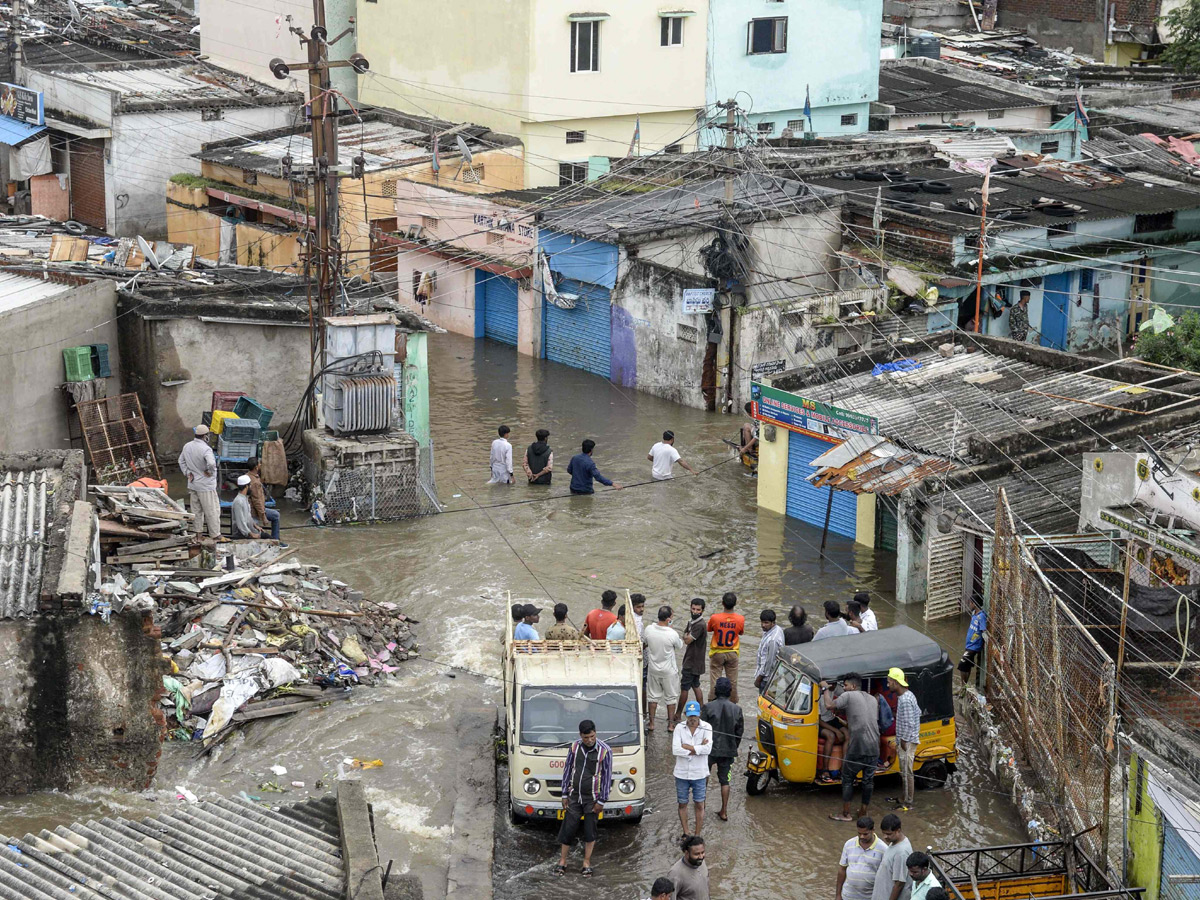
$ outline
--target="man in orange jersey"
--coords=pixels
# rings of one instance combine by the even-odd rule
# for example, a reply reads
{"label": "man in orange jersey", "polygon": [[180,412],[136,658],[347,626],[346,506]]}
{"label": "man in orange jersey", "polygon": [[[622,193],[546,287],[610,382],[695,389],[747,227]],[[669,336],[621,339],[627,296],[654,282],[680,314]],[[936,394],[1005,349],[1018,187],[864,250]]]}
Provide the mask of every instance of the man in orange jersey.
{"label": "man in orange jersey", "polygon": [[714,695],[716,680],[721,677],[727,677],[732,685],[732,702],[738,703],[737,675],[739,662],[740,636],[744,633],[745,625],[743,616],[733,612],[737,602],[736,593],[728,592],[722,596],[723,611],[712,614],[708,621],[706,630],[712,634],[709,651],[710,685],[710,696]]}

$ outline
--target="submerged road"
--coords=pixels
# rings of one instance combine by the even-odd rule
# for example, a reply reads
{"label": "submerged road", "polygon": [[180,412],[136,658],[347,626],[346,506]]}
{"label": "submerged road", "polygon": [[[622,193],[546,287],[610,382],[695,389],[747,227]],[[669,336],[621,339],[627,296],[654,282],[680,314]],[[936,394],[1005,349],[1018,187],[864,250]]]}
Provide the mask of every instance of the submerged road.
{"label": "submerged road", "polygon": [[[20,833],[71,817],[149,813],[174,800],[174,784],[199,792],[254,793],[276,763],[289,768],[281,783],[304,780],[306,788],[267,797],[282,802],[324,792],[343,758],[383,759],[383,767],[362,773],[369,800],[374,803],[381,857],[421,876],[428,897],[444,897],[456,796],[476,789],[458,770],[464,742],[491,741],[479,724],[499,697],[500,633],[509,598],[541,602],[545,630],[554,600],[567,602],[577,623],[606,588],[639,590],[649,598],[648,611],[664,602],[674,605],[679,626],[691,596],[706,597],[711,607],[725,590],[737,591],[749,627],[742,651],[741,696],[750,735],[754,727],[752,676],[759,609],[770,605],[783,617],[794,602],[816,612],[825,598],[849,599],[855,589],[871,590],[880,626],[903,623],[924,629],[919,610],[907,613],[893,605],[894,558],[831,535],[824,560],[819,554],[820,530],[757,509],[754,484],[721,440],[735,435],[740,419],[688,409],[614,386],[600,378],[552,363],[518,356],[511,347],[444,334],[430,338],[432,417],[438,490],[448,510],[440,516],[372,527],[292,528],[284,535],[304,559],[420,620],[418,634],[425,660],[406,663],[394,683],[314,713],[254,724],[205,760],[184,744],[166,747],[155,790],[143,796],[94,791],[72,797],[45,794],[0,803],[0,822]],[[840,845],[855,832],[826,818],[840,803],[836,790],[774,785],[764,797],[746,798],[743,779],[735,778],[729,823],[718,821],[711,803],[705,828],[714,897],[832,895]],[[551,874],[558,850],[552,828],[509,825],[504,809],[496,815],[495,895],[502,898],[643,897],[679,856],[669,733],[661,720],[648,745],[650,812],[639,826],[604,827],[594,860],[598,875],[586,883],[575,869],[562,879]],[[1024,840],[1016,810],[974,754],[973,736],[960,730],[960,770],[943,790],[923,792],[903,823],[915,848]],[[585,437],[598,441],[594,458],[603,474],[627,485],[649,480],[647,450],[669,428],[684,459],[705,473],[669,481],[586,498],[567,496],[565,465]],[[517,461],[517,486],[488,486],[488,447],[500,423],[511,426],[515,461],[541,426],[550,429],[557,470],[551,489],[526,486]],[[960,651],[965,622],[949,621],[931,632],[953,653]],[[883,816],[882,797],[898,792],[896,779],[880,779],[873,813]]]}

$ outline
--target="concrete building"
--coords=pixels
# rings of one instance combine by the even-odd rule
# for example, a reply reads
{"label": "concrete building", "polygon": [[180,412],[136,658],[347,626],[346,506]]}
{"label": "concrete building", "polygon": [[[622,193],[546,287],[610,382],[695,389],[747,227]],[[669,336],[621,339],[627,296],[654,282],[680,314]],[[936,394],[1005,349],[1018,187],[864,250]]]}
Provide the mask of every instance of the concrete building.
{"label": "concrete building", "polygon": [[0,456],[0,494],[5,512],[5,527],[20,537],[6,537],[6,572],[0,592],[0,658],[6,660],[7,676],[0,683],[0,793],[11,795],[46,789],[72,790],[91,785],[143,790],[150,783],[157,766],[164,720],[154,700],[161,691],[164,667],[155,630],[148,615],[129,611],[102,618],[85,610],[88,594],[97,588],[90,570],[97,525],[93,505],[83,500],[86,480],[82,451],[48,450]]}
{"label": "concrete building", "polygon": [[302,97],[261,86],[243,77],[202,63],[170,60],[143,60],[112,63],[38,63],[25,66],[25,85],[43,94],[50,134],[52,173],[66,179],[70,218],[117,236],[164,237],[167,223],[162,196],[163,185],[178,172],[200,173],[200,163],[191,157],[203,143],[278,127],[294,121],[301,115]]}
{"label": "concrete building", "polygon": [[[347,170],[339,183],[339,217],[342,249],[349,273],[394,280],[398,255],[380,238],[398,231],[396,198],[410,191],[400,184],[412,181],[435,188],[445,187],[465,197],[522,188],[524,175],[522,149],[516,138],[492,133],[482,126],[458,126],[443,121],[405,115],[388,110],[362,110],[361,118],[345,113],[337,128],[342,164]],[[291,126],[207,144],[196,154],[201,178],[181,175],[166,181],[168,232],[178,240],[191,240],[200,258],[270,268],[277,271],[298,271],[301,265],[300,233],[313,221],[307,182],[311,172],[312,149],[307,126]],[[426,215],[417,224],[422,239],[435,243],[459,232],[459,214]],[[363,157],[363,176],[357,179],[349,170],[355,155]],[[459,148],[460,139],[473,155],[467,163]]]}
{"label": "concrete building", "polygon": [[1025,30],[1045,46],[1060,49],[1072,48],[1078,52],[1114,65],[1126,66],[1135,61],[1148,58],[1154,49],[1170,41],[1170,35],[1159,19],[1179,4],[1173,0],[1151,0],[1147,2],[1086,0],[1004,0],[998,7],[998,25]]}
{"label": "concrete building", "polygon": [[[359,95],[365,103],[456,121],[476,121],[498,132],[518,136],[525,147],[525,183],[533,187],[574,182],[590,178],[589,159],[632,147],[636,130],[642,153],[673,147],[692,150],[698,143],[697,114],[706,103],[706,24],[709,0],[677,9],[656,9],[636,0],[614,0],[595,12],[544,0],[493,0],[435,8],[420,0],[383,4],[360,0],[357,11],[358,49],[371,61],[371,70],[360,78]],[[744,25],[733,38],[744,49]]]}
{"label": "concrete building", "polygon": [[[750,128],[762,139],[811,132],[822,136],[859,133],[868,130],[870,105],[878,98],[882,12],[883,0],[835,0],[821,5],[819,14],[793,0],[712,0],[708,5],[708,50],[705,99],[709,120],[724,121],[713,105],[745,93],[752,99],[742,102]],[[725,141],[722,130],[709,127],[702,134],[706,144],[721,145]],[[811,120],[804,115],[806,97],[810,104]]]}
{"label": "concrete building", "polygon": [[0,433],[0,452],[29,451],[41,449],[70,449],[72,434],[78,434],[78,423],[72,423],[71,395],[65,391],[63,349],[96,344],[105,344],[113,376],[90,386],[92,393],[84,399],[120,394],[120,353],[117,340],[116,293],[112,280],[88,281],[79,276],[55,273],[49,277],[0,269],[0,326],[5,336],[5,349],[0,355],[0,415],[11,425]]}
{"label": "concrete building", "polygon": [[1057,99],[1057,94],[925,57],[910,57],[904,59],[883,61],[879,70],[878,103],[872,106],[871,115],[878,123],[876,130],[900,130],[964,124],[990,128],[1048,128],[1055,120],[1053,109]]}

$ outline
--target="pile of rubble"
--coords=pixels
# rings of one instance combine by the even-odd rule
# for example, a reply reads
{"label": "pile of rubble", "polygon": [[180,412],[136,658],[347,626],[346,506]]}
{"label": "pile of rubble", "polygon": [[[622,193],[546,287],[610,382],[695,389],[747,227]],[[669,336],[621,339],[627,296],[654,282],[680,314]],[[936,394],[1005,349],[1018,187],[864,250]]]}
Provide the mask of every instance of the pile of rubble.
{"label": "pile of rubble", "polygon": [[172,740],[203,740],[209,748],[229,736],[239,725],[252,720],[289,714],[346,698],[355,685],[373,682],[398,670],[396,665],[419,652],[411,627],[414,623],[393,603],[373,601],[314,566],[293,560],[295,554],[268,540],[215,541],[188,533],[192,517],[157,488],[94,488],[101,510],[101,537],[107,552],[100,591],[92,598],[92,613],[105,617],[130,609],[153,615],[171,671],[163,680],[162,704]]}

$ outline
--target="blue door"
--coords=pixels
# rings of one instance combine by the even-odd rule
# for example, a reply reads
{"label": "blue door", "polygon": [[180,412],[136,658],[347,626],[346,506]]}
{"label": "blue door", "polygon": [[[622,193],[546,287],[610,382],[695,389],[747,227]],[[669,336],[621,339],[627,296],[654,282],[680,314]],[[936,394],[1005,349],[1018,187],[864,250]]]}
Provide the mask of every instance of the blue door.
{"label": "blue door", "polygon": [[516,346],[518,338],[518,288],[516,280],[476,269],[477,288],[475,301],[483,303],[483,336],[499,342]]}
{"label": "blue door", "polygon": [[[793,432],[789,434],[786,514],[820,528],[824,526],[831,487],[816,487],[805,479],[816,470],[810,462],[832,448],[835,444]],[[832,533],[851,538],[856,537],[857,497],[853,492],[833,490],[833,500],[829,528]]]}
{"label": "blue door", "polygon": [[1068,323],[1071,273],[1060,273],[1044,277],[1043,284],[1042,315],[1041,320],[1041,346],[1062,350],[1066,348],[1067,329]]}
{"label": "blue door", "polygon": [[609,378],[611,357],[611,315],[610,292],[607,288],[571,279],[562,279],[558,285],[558,293],[576,296],[574,309],[563,309],[545,300],[544,338],[545,354],[547,359]]}

